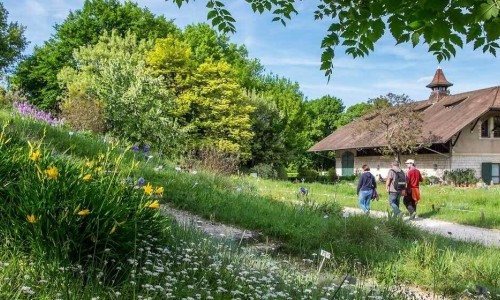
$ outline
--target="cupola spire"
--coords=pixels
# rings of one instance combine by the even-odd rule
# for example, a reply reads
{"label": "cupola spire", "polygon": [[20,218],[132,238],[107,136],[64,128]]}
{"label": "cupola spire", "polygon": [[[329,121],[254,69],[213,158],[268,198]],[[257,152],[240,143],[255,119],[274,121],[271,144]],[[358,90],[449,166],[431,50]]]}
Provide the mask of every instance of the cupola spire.
{"label": "cupola spire", "polygon": [[442,98],[450,94],[450,92],[447,88],[453,85],[452,83],[448,82],[441,68],[441,67],[438,66],[433,79],[426,87],[427,87],[431,89],[431,94],[429,98],[433,100],[438,101]]}

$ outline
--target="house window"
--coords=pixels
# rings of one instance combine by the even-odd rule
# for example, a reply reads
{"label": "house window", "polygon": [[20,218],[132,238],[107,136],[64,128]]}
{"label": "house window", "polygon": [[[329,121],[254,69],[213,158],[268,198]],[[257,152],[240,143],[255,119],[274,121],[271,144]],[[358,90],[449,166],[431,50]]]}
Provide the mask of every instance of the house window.
{"label": "house window", "polygon": [[499,184],[500,182],[500,163],[494,163],[484,162],[483,164],[482,162],[481,173],[483,181],[487,184],[493,183],[494,184]]}
{"label": "house window", "polygon": [[487,119],[481,123],[481,137],[484,138],[488,138],[490,137],[489,132],[489,120]]}
{"label": "house window", "polygon": [[488,118],[481,123],[481,138],[500,138],[500,116],[496,116]]}
{"label": "house window", "polygon": [[495,116],[497,117],[493,117],[493,126],[492,130],[493,134],[493,137],[497,138],[500,137],[500,116]]}
{"label": "house window", "polygon": [[494,163],[492,165],[492,175],[491,179],[494,184],[496,184],[500,183],[500,164]]}

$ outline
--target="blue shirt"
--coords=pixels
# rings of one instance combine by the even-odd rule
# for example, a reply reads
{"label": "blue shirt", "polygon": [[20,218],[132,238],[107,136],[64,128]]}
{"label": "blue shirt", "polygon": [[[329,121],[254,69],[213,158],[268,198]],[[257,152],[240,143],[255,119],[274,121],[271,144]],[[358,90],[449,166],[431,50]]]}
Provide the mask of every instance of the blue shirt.
{"label": "blue shirt", "polygon": [[359,194],[359,191],[363,191],[372,190],[376,188],[376,181],[374,176],[368,171],[362,174],[358,182],[357,190],[357,194]]}

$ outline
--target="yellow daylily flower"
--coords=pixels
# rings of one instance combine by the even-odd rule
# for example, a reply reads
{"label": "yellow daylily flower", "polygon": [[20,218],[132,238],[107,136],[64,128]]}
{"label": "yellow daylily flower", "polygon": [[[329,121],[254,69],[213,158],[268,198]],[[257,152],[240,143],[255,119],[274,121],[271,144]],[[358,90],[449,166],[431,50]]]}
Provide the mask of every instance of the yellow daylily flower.
{"label": "yellow daylily flower", "polygon": [[153,201],[151,204],[148,205],[149,208],[158,209],[160,206],[160,202],[159,204],[158,200]]}
{"label": "yellow daylily flower", "polygon": [[90,214],[90,210],[88,209],[82,209],[84,210],[79,210],[81,211],[77,212],[77,215],[81,216],[85,216],[89,214]]}
{"label": "yellow daylily flower", "polygon": [[148,195],[152,195],[153,191],[153,187],[148,183],[147,185],[143,187],[144,191],[144,193]]}
{"label": "yellow daylily flower", "polygon": [[157,187],[154,192],[156,194],[162,196],[164,191],[164,188],[162,187]]}
{"label": "yellow daylily flower", "polygon": [[85,181],[89,181],[92,180],[92,175],[90,174],[86,174],[88,175],[83,176],[83,180]]}
{"label": "yellow daylily flower", "polygon": [[28,223],[32,224],[36,223],[37,220],[35,215],[34,214],[30,214],[29,216],[28,214],[26,218]]}
{"label": "yellow daylily flower", "polygon": [[41,150],[39,149],[34,150],[36,151],[30,151],[29,158],[31,160],[36,162],[41,156]]}
{"label": "yellow daylily flower", "polygon": [[117,227],[115,224],[110,231],[109,234],[112,234],[116,231]]}
{"label": "yellow daylily flower", "polygon": [[58,169],[54,166],[48,167],[45,171],[48,178],[49,179],[57,179],[59,174],[58,171]]}

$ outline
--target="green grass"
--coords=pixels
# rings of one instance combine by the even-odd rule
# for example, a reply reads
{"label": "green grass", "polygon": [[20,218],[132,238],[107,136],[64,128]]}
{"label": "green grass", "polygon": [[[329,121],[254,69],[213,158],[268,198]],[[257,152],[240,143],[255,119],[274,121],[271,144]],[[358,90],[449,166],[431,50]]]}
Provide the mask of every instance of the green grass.
{"label": "green grass", "polygon": [[[175,171],[172,164],[156,156],[146,162],[138,156],[131,153],[125,153],[96,137],[78,134],[71,136],[62,128],[47,128],[40,124],[16,119],[9,128],[12,135],[25,140],[37,140],[44,136],[44,149],[52,149],[51,155],[58,159],[71,161],[82,164],[86,158],[92,159],[102,153],[108,153],[110,163],[117,157],[122,156],[120,171],[115,175],[122,180],[129,175],[134,182],[141,176],[153,184],[165,187],[164,201],[179,208],[191,211],[207,218],[263,232],[264,236],[279,240],[282,253],[298,259],[313,257],[321,248],[333,253],[334,258],[325,264],[325,271],[334,272],[341,266],[346,270],[376,278],[382,283],[392,286],[402,282],[409,282],[439,293],[456,295],[466,289],[474,290],[476,284],[487,287],[494,295],[500,292],[500,258],[498,249],[463,243],[421,232],[408,224],[396,219],[382,220],[358,216],[344,218],[340,212],[341,205],[357,206],[354,183],[345,183],[332,186],[317,184],[307,184],[310,194],[310,201],[298,201],[296,194],[299,186],[291,183],[259,180],[243,177],[227,177],[202,172],[191,174]],[[72,289],[83,284],[89,296],[95,288],[101,293],[107,289],[99,287],[99,281],[82,278]],[[122,291],[130,296],[140,289],[130,283],[130,277],[125,277],[123,287],[113,287],[112,291]],[[20,255],[14,247],[9,247],[9,260]],[[385,210],[386,204],[382,201],[374,204],[373,209]],[[183,234],[174,235],[169,244],[178,243]],[[220,274],[204,274],[201,278],[214,276],[214,281]],[[143,160],[137,166],[131,167],[139,158]],[[242,285],[232,278],[233,286]],[[207,256],[214,255],[213,250],[207,250]],[[190,243],[198,244],[197,239],[189,239]],[[426,213],[422,203],[420,213]],[[424,201],[428,190],[423,189]],[[92,274],[99,273],[98,267]],[[137,253],[137,248],[129,249]],[[283,291],[291,292],[286,287]],[[119,205],[113,208],[119,210]]]}

